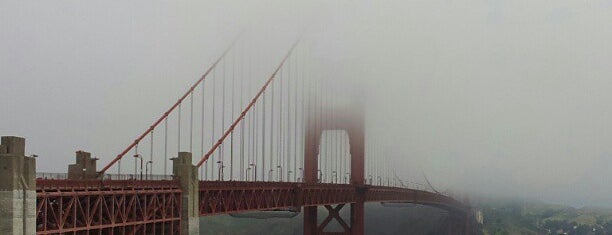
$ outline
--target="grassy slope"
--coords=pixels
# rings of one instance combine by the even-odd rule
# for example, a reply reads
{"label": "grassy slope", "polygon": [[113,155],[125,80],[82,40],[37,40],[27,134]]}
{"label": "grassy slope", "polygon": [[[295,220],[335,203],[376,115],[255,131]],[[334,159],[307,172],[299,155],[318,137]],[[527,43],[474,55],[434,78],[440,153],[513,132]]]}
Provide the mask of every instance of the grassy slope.
{"label": "grassy slope", "polygon": [[543,229],[543,224],[549,220],[563,220],[579,224],[594,225],[597,223],[598,219],[604,222],[612,220],[612,210],[592,208],[586,208],[576,209],[571,207],[524,200],[496,199],[482,199],[477,204],[482,209],[485,219],[484,229],[485,234],[545,234],[548,232]]}

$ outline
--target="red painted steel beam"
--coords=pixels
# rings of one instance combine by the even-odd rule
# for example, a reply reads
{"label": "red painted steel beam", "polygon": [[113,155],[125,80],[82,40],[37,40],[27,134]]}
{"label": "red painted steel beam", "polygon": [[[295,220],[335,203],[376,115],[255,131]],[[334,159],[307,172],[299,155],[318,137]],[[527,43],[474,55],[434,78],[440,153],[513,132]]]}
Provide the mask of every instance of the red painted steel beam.
{"label": "red painted steel beam", "polygon": [[330,184],[311,183],[273,182],[242,182],[200,181],[200,215],[204,216],[251,211],[307,207],[351,203],[357,203],[360,190],[363,195],[363,202],[405,202],[425,204],[455,211],[465,211],[469,209],[461,203],[449,197],[429,192],[410,189],[387,187],[379,187]]}
{"label": "red painted steel beam", "polygon": [[36,208],[37,224],[37,234],[61,234],[65,233],[82,234],[174,234],[180,233],[181,207],[181,191],[177,181],[105,181],[85,180],[77,181],[63,180],[37,180],[37,203]]}
{"label": "red painted steel beam", "polygon": [[[107,181],[85,180],[39,180],[37,182],[37,203],[36,207],[37,223],[37,234],[70,233],[84,231],[92,233],[138,234],[157,233],[152,231],[163,231],[166,235],[175,233],[180,229],[181,191],[177,181]],[[468,213],[470,208],[447,196],[424,191],[391,187],[346,185],[311,183],[273,182],[239,182],[201,181],[199,197],[200,203],[199,213],[203,216],[261,210],[284,209],[298,210],[303,207],[305,213],[316,219],[316,206],[356,203],[363,199],[363,202],[407,202],[434,206],[454,212],[458,215]],[[316,220],[305,220],[305,229],[317,230]],[[360,227],[351,226],[352,233]]]}

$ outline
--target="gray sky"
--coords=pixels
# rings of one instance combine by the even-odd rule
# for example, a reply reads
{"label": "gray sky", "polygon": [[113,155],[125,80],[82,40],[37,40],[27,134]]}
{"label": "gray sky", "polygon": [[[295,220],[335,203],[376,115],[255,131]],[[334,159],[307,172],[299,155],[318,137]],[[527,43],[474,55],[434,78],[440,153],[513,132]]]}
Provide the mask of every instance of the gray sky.
{"label": "gray sky", "polygon": [[611,89],[612,33],[612,0],[578,1],[489,0],[475,1],[321,1],[310,3],[287,1],[184,1],[180,3],[161,1],[110,2],[106,1],[22,1],[2,0],[0,4],[0,92],[0,134],[27,137],[28,152],[40,155],[38,167],[42,171],[64,171],[77,149],[89,150],[102,159],[110,159],[128,143],[197,79],[236,34],[247,28],[251,40],[258,40],[280,52],[305,28],[311,54],[319,66],[317,73],[336,78],[367,91],[368,136],[381,145],[381,151],[404,177],[420,177],[423,170],[437,187],[490,194],[527,197],[574,205],[611,205],[612,186],[604,180],[612,178],[612,126]]}

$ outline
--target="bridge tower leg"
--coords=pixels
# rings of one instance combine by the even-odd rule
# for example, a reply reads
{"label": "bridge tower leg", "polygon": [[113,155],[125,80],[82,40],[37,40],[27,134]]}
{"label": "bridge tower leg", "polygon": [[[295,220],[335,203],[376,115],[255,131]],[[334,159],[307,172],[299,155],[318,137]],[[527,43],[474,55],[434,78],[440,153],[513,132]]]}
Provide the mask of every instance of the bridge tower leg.
{"label": "bridge tower leg", "polygon": [[4,136],[1,137],[0,152],[0,183],[0,234],[12,234],[17,235],[21,234],[34,235],[36,232],[36,211],[35,158],[25,156],[25,139],[20,137]]}
{"label": "bridge tower leg", "polygon": [[[324,130],[338,130],[342,129],[346,131],[349,139],[351,163],[351,177],[350,182],[356,189],[355,202],[351,203],[350,234],[357,235],[363,235],[365,230],[364,225],[364,218],[365,210],[364,206],[366,190],[364,185],[365,179],[364,165],[365,149],[365,116],[363,104],[360,99],[355,99],[349,108],[338,112],[333,115],[328,111],[323,111],[319,116],[316,112],[311,112],[307,122],[305,141],[304,164],[304,183],[316,183],[319,181],[318,176],[318,158],[321,136]],[[317,206],[306,206],[304,209],[304,235],[318,234],[319,231],[317,223]],[[339,119],[334,122],[323,122],[323,120],[333,118]],[[309,107],[310,110],[315,110],[317,107]]]}
{"label": "bridge tower leg", "polygon": [[465,235],[469,235],[471,234],[470,227],[470,219],[471,211],[468,210],[468,212],[466,212],[464,219],[464,233]]}
{"label": "bridge tower leg", "polygon": [[361,235],[365,234],[364,219],[365,210],[364,206],[366,190],[364,186],[365,178],[364,162],[365,154],[365,115],[361,101],[354,104],[349,122],[349,127],[347,131],[349,138],[351,161],[351,184],[356,187],[356,202],[351,204],[351,233],[354,235]]}
{"label": "bridge tower leg", "polygon": [[197,167],[192,164],[192,154],[189,152],[179,152],[178,157],[173,159],[173,174],[175,178],[178,178],[182,192],[182,196],[181,201],[182,205],[181,212],[181,235],[199,235],[199,184]]}
{"label": "bridge tower leg", "polygon": [[[309,121],[306,130],[307,132],[305,138],[304,167],[304,182],[308,184],[318,183],[318,160],[319,144],[321,133],[321,129],[318,128],[314,121]],[[303,231],[303,235],[313,235],[317,233],[318,226],[317,215],[317,206],[304,206]]]}

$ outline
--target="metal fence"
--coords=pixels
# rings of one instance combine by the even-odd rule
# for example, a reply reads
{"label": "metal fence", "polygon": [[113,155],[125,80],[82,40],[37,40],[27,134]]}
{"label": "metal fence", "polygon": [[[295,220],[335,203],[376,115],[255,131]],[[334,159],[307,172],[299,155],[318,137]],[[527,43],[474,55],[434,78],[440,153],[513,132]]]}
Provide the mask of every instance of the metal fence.
{"label": "metal fence", "polygon": [[[172,180],[174,176],[170,175],[161,175],[153,174],[155,175],[147,174],[149,175],[131,174],[106,174],[101,178],[104,180]],[[36,179],[68,179],[68,173],[60,173],[40,172],[36,172]]]}

